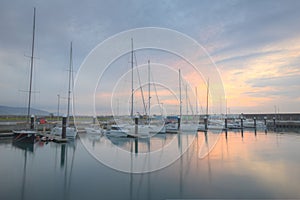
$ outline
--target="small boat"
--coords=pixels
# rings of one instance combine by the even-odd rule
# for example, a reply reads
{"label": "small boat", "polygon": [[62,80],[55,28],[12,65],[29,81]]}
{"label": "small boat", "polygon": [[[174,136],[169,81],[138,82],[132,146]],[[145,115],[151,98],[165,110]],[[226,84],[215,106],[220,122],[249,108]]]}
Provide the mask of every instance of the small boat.
{"label": "small boat", "polygon": [[187,123],[183,123],[181,124],[180,125],[180,131],[185,132],[197,132],[198,130],[198,126],[200,125],[196,124],[191,124],[193,123],[189,124]]}
{"label": "small boat", "polygon": [[103,129],[99,128],[101,127],[93,126],[95,127],[85,127],[85,130],[87,134],[91,134],[98,135],[103,134]]}
{"label": "small boat", "polygon": [[165,122],[165,132],[168,133],[177,133],[179,129],[178,118],[178,116],[167,116]]}
{"label": "small boat", "polygon": [[[126,129],[128,130],[128,134],[132,136],[141,137],[150,137],[154,135],[155,134],[161,133],[165,133],[166,131],[166,130],[164,126],[150,125],[144,124],[146,125],[135,125],[127,126]],[[135,130],[137,126],[137,132],[136,134]]]}
{"label": "small boat", "polygon": [[127,137],[129,132],[128,129],[125,128],[125,126],[113,125],[111,125],[110,129],[108,126],[108,128],[104,133],[107,135],[105,136],[118,137]]}
{"label": "small boat", "polygon": [[239,122],[235,120],[236,121],[230,122],[228,123],[227,126],[228,129],[240,129],[241,127],[240,123]]}
{"label": "small boat", "polygon": [[[77,134],[77,131],[75,127],[66,127],[66,137],[69,138],[75,138]],[[62,135],[62,127],[57,127],[58,126],[54,127],[51,131],[50,134],[60,136]]]}
{"label": "small boat", "polygon": [[16,131],[18,130],[13,130],[14,138],[13,137],[14,142],[19,142],[34,143],[36,134],[37,134],[37,132],[33,130],[22,130]]}

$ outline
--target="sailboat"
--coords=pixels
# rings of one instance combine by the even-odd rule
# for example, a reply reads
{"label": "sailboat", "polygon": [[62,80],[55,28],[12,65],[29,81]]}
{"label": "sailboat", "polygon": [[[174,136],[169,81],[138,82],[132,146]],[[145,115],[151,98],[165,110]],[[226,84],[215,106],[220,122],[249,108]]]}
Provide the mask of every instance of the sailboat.
{"label": "sailboat", "polygon": [[189,114],[188,107],[189,109],[188,100],[187,86],[187,84],[185,88],[186,98],[185,96],[186,104],[186,120],[183,120],[182,115],[182,100],[181,83],[182,81],[181,72],[179,68],[179,83],[180,107],[180,116],[179,114],[180,120],[180,124],[178,128],[180,131],[189,132],[196,132],[197,128],[198,128],[198,124],[194,124],[190,122],[192,121],[187,121],[189,120],[188,118]]}
{"label": "sailboat", "polygon": [[[31,108],[31,101],[32,85],[33,67],[34,55],[34,51],[35,33],[35,22],[36,12],[36,8],[34,8],[33,23],[33,29],[32,44],[31,53],[30,72],[29,91],[28,109],[27,116],[27,121],[26,126],[29,126],[30,110],[31,112],[30,106]],[[34,143],[35,139],[36,131],[32,130],[24,129],[26,130],[13,130],[14,138],[14,142],[21,142]],[[30,127],[30,129],[33,129],[33,127]]]}
{"label": "sailboat", "polygon": [[[71,74],[73,70],[72,51],[72,43],[71,41],[70,48],[70,55],[69,72],[69,78],[68,93],[68,97],[67,114],[67,122],[66,133],[66,137],[71,138],[75,138],[77,134],[77,132],[76,127],[70,127],[69,125],[70,107],[71,92],[71,78],[72,74]],[[62,127],[55,126],[51,131],[51,134],[56,135],[62,136]]]}
{"label": "sailboat", "polygon": [[[162,126],[151,124],[152,119],[151,118],[151,86],[150,73],[151,75],[150,68],[150,60],[148,60],[148,108],[145,110],[149,110],[146,112],[146,116],[142,116],[144,117],[144,122],[138,124],[136,128],[136,125],[132,126],[130,126],[130,131],[129,131],[132,135],[133,136],[137,136],[148,137],[154,134],[159,133],[165,133],[165,128],[162,124]],[[134,129],[137,128],[137,131]]]}
{"label": "sailboat", "polygon": [[106,131],[106,135],[117,137],[119,136],[121,137],[125,135],[126,133],[128,136],[137,137],[149,137],[154,134],[159,133],[165,133],[165,128],[162,124],[162,126],[156,125],[151,124],[151,90],[150,69],[150,60],[148,60],[148,111],[147,109],[144,100],[143,92],[141,86],[142,97],[144,106],[145,114],[146,115],[140,115],[134,116],[134,104],[133,106],[134,98],[133,78],[134,60],[133,62],[134,54],[133,43],[133,39],[131,39],[131,73],[132,71],[131,78],[131,106],[130,117],[133,121],[134,118],[138,118],[139,122],[137,125],[114,125],[110,127],[112,128]]}
{"label": "sailboat", "polygon": [[[206,102],[206,113],[205,117],[206,117],[208,123],[207,125],[207,129],[212,130],[223,130],[224,128],[224,124],[223,120],[222,120],[215,118],[210,117],[208,113],[209,105],[209,78],[207,81],[207,85]],[[201,131],[206,131],[205,126],[205,124],[199,124],[198,126],[198,130]]]}

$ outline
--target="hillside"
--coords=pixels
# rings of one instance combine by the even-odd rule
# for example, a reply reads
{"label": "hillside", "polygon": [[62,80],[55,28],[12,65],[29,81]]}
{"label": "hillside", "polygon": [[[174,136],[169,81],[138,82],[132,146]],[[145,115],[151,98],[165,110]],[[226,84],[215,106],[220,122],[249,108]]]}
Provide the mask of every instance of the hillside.
{"label": "hillside", "polygon": [[[17,107],[1,106],[0,104],[0,115],[27,115],[27,108],[23,107]],[[33,108],[31,108],[31,114],[41,116],[48,116],[50,113],[46,111]]]}

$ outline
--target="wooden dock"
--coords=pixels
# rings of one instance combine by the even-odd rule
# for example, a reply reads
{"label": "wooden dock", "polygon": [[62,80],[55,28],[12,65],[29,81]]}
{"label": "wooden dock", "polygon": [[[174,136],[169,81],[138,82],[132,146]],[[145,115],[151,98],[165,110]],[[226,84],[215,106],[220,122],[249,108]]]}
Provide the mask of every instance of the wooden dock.
{"label": "wooden dock", "polygon": [[43,132],[39,133],[38,132],[37,137],[38,137],[40,141],[49,142],[61,143],[65,143],[68,142],[68,138],[63,138],[60,136],[54,135],[47,133],[41,133]]}
{"label": "wooden dock", "polygon": [[270,121],[267,123],[267,127],[270,128],[279,128],[294,129],[300,129],[300,121],[289,121],[275,120],[275,123],[274,121]]}
{"label": "wooden dock", "polygon": [[13,137],[13,132],[9,132],[5,133],[0,133],[0,138],[4,138]]}

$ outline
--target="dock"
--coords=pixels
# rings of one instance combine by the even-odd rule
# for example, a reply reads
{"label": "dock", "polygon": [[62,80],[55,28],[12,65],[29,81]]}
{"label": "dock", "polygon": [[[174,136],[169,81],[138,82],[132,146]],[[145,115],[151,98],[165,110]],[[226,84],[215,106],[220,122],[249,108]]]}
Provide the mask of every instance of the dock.
{"label": "dock", "polygon": [[300,129],[300,121],[286,121],[280,120],[276,120],[274,121],[270,121],[267,123],[267,127],[270,128],[278,128],[293,129]]}
{"label": "dock", "polygon": [[4,133],[0,133],[0,138],[4,138],[13,137],[13,132],[8,132]]}
{"label": "dock", "polygon": [[68,142],[69,139],[67,138],[62,138],[61,136],[53,135],[49,133],[45,132],[41,132],[37,134],[37,139],[38,137],[40,141],[49,142],[61,143],[65,143]]}

